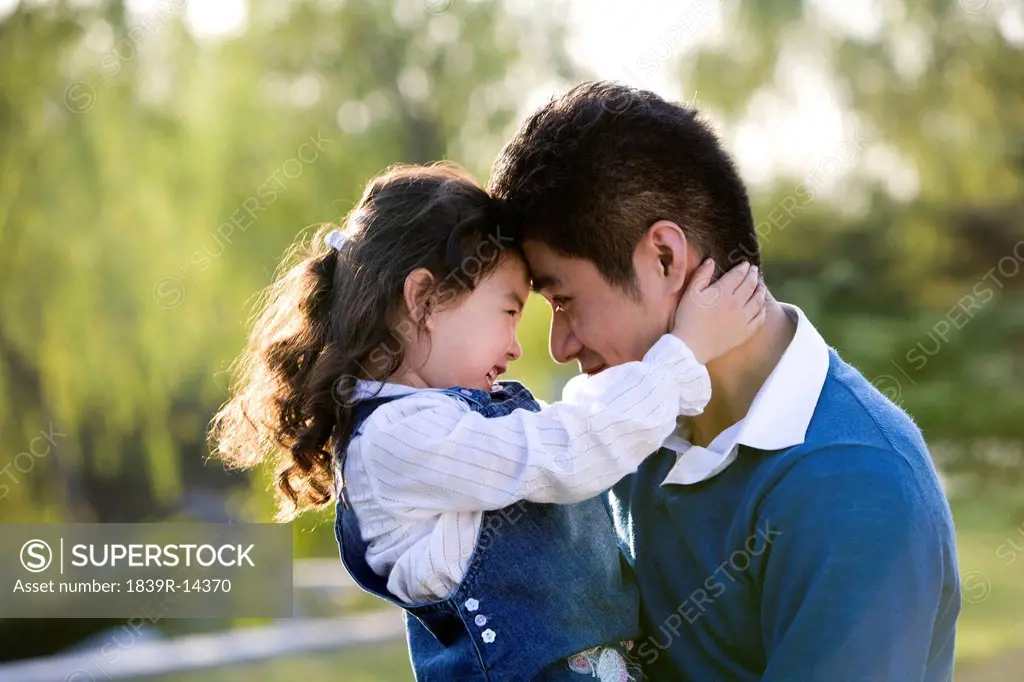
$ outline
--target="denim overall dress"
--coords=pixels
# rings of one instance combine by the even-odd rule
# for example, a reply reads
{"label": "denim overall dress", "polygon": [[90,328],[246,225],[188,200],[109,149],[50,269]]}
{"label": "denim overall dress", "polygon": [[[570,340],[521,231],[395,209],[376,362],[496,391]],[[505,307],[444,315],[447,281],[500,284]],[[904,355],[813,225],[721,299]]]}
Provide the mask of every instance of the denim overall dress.
{"label": "denim overall dress", "polygon": [[[449,598],[411,606],[401,603],[387,590],[387,578],[374,573],[365,560],[367,545],[362,539],[357,519],[341,488],[337,501],[335,532],[344,565],[360,587],[403,608],[412,663],[417,682],[508,682],[532,680],[578,682],[595,678],[617,682],[641,679],[639,670],[628,662],[628,641],[639,636],[638,592],[633,573],[620,554],[609,508],[604,497],[567,505],[520,502],[501,510],[485,512],[477,544],[462,582]],[[492,392],[457,387],[444,391],[487,418],[506,416],[516,409],[540,410],[536,401],[526,388],[515,382],[503,382]],[[354,405],[353,435],[376,408],[397,397],[367,399]]]}

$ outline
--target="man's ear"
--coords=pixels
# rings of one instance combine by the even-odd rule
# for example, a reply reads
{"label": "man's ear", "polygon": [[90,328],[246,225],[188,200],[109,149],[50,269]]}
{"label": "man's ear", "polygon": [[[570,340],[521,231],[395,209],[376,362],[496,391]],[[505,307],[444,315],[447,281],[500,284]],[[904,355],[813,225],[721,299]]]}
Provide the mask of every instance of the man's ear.
{"label": "man's ear", "polygon": [[403,293],[404,301],[410,319],[417,324],[422,323],[430,313],[433,301],[431,300],[430,293],[435,277],[425,268],[417,268],[408,274],[404,282]]}
{"label": "man's ear", "polygon": [[667,220],[660,220],[651,225],[645,237],[652,255],[656,257],[658,272],[667,292],[677,293],[682,291],[689,276],[701,261],[700,253],[689,243],[685,234],[678,224]]}

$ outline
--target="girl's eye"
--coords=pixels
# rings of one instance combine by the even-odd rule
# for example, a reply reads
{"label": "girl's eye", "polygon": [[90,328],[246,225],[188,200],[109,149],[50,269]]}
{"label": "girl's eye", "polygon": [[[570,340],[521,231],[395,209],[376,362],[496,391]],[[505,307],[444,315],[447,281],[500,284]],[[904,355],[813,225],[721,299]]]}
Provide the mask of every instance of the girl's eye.
{"label": "girl's eye", "polygon": [[506,310],[505,312],[509,315],[513,317],[515,317],[517,315],[518,311],[514,310]]}
{"label": "girl's eye", "polygon": [[567,297],[557,296],[553,297],[551,302],[553,307],[555,311],[563,311],[570,301]]}

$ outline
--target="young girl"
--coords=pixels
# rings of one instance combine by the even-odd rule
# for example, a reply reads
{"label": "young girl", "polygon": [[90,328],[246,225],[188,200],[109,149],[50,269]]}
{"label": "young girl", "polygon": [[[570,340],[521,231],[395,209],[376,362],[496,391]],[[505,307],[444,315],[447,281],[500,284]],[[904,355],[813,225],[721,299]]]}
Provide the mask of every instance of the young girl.
{"label": "young girl", "polygon": [[515,332],[529,289],[527,269],[516,244],[501,232],[496,208],[484,190],[456,166],[441,165],[396,168],[373,180],[341,230],[318,236],[309,255],[272,285],[243,357],[235,393],[214,420],[212,434],[226,463],[247,468],[273,452],[280,456],[277,483],[282,519],[336,500],[335,531],[344,564],[360,586],[405,609],[411,660],[418,681],[584,680],[586,676],[619,682],[640,677],[629,661],[630,640],[638,635],[638,595],[627,565],[621,556],[603,492],[638,466],[675,428],[677,416],[698,414],[710,398],[710,382],[703,363],[746,340],[763,321],[764,292],[753,269],[735,269],[710,285],[714,264],[702,264],[679,306],[671,334],[665,334],[644,357],[572,383],[562,402],[542,407],[522,384],[496,381],[522,352]]}

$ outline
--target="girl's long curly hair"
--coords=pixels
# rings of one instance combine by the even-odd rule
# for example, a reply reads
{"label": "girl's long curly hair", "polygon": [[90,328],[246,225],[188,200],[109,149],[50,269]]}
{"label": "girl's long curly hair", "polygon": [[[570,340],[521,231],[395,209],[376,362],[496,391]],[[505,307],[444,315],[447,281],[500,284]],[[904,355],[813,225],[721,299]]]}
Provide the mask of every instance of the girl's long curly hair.
{"label": "girl's long curly hair", "polygon": [[372,180],[343,223],[345,240],[339,250],[326,245],[323,237],[337,226],[323,225],[308,242],[301,238],[290,250],[275,279],[259,298],[247,347],[233,365],[234,381],[230,397],[212,420],[209,433],[213,454],[229,468],[249,469],[268,459],[276,465],[277,520],[286,521],[307,510],[326,505],[336,498],[334,455],[349,439],[356,379],[386,380],[403,364],[403,340],[409,335],[397,333],[396,324],[410,324],[411,317],[402,292],[407,276],[414,270],[425,267],[434,277],[434,286],[424,297],[427,312],[455,302],[491,273],[509,253],[521,254],[514,242],[501,234],[496,206],[483,188],[459,166],[447,162],[424,166],[396,165]]}

